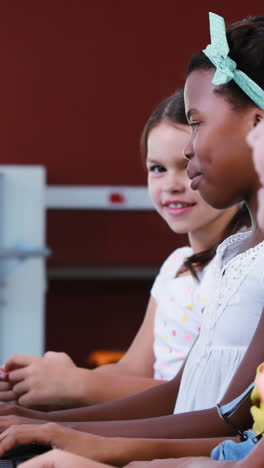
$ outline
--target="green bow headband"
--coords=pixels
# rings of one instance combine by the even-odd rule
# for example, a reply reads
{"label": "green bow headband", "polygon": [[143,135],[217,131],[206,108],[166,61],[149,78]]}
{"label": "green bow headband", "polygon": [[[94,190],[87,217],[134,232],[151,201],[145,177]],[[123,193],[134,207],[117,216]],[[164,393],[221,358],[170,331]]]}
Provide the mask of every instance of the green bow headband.
{"label": "green bow headband", "polygon": [[226,36],[226,31],[224,18],[216,14],[210,12],[209,15],[211,42],[203,51],[216,68],[216,71],[211,84],[220,85],[228,83],[232,78],[236,83],[249,97],[259,108],[264,109],[264,90],[248,76],[243,72],[237,69],[237,65],[235,61],[231,59],[228,55],[230,49],[229,48]]}

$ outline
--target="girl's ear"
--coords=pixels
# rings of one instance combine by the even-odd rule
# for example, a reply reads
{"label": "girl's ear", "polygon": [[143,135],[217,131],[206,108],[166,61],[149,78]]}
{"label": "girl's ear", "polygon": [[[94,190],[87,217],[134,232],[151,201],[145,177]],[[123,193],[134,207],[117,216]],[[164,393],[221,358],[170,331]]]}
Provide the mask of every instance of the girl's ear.
{"label": "girl's ear", "polygon": [[254,118],[254,122],[253,126],[256,127],[260,121],[264,119],[264,110],[257,110],[259,111],[255,114]]}

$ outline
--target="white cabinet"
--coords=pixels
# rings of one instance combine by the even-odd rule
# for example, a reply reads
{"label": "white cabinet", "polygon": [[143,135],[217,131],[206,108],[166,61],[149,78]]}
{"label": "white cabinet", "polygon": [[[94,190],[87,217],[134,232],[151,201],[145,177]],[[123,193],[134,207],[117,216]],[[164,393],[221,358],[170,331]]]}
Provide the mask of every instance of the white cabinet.
{"label": "white cabinet", "polygon": [[45,217],[46,209],[45,168],[38,166],[14,166],[0,165],[0,365],[13,353],[22,353],[34,355],[42,355],[44,347],[44,331],[45,327],[44,316],[46,282],[45,271],[45,258],[48,252],[45,246]]}

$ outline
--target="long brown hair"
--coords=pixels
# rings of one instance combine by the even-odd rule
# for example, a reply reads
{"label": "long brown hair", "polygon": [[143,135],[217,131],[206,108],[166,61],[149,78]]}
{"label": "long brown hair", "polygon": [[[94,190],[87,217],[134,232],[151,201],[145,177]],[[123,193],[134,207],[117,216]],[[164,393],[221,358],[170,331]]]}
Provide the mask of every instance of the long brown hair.
{"label": "long brown hair", "polygon": [[[140,140],[140,146],[142,157],[146,159],[148,148],[148,141],[149,135],[152,129],[162,122],[166,122],[176,124],[188,125],[185,113],[183,89],[178,89],[173,94],[162,101],[152,113],[146,123],[142,132]],[[212,245],[209,249],[192,255],[185,260],[181,271],[185,271],[189,270],[192,275],[199,281],[197,273],[211,261],[215,254],[218,245],[226,238],[242,229],[251,225],[250,215],[245,204],[243,204],[230,221],[221,235],[219,243]]]}

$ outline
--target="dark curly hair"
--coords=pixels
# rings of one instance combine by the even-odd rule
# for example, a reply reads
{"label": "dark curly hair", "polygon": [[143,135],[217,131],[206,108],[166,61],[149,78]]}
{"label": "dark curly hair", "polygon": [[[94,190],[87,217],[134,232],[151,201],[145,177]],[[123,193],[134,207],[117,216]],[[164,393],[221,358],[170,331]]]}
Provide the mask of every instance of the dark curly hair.
{"label": "dark curly hair", "polygon": [[[258,16],[256,17],[250,17],[234,23],[227,28],[227,40],[230,50],[229,57],[235,61],[238,69],[245,73],[264,90],[264,16]],[[221,95],[227,99],[234,108],[241,109],[252,105],[253,101],[249,98],[233,80],[226,84],[218,86],[213,92]],[[216,68],[203,52],[198,52],[190,60],[187,71],[187,76],[193,71],[198,69],[207,70]]]}

